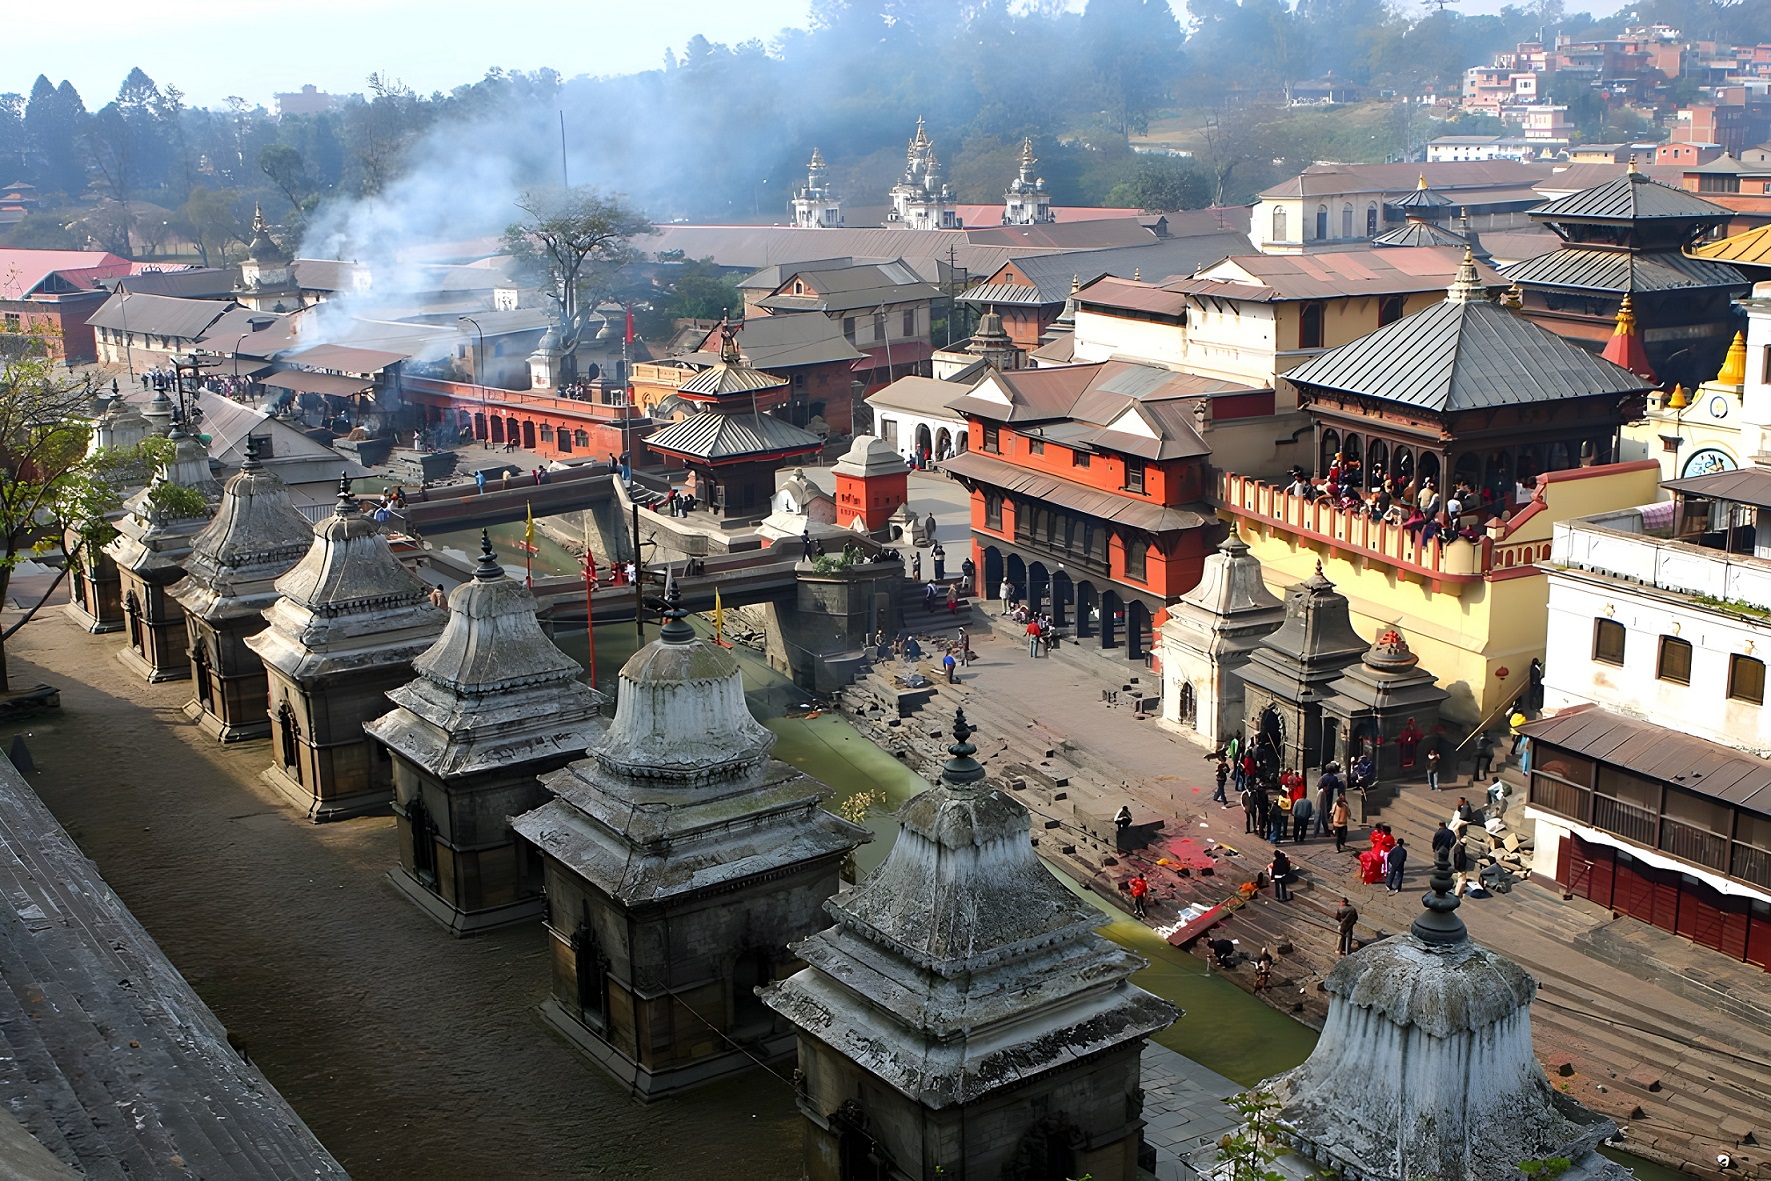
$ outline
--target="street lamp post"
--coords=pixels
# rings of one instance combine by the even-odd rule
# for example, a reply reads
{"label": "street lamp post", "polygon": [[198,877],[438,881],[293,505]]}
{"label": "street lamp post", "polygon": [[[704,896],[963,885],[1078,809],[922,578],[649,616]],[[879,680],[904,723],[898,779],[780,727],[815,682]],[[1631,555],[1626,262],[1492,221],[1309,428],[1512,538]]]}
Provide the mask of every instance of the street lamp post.
{"label": "street lamp post", "polygon": [[458,321],[464,321],[473,325],[477,335],[475,358],[474,383],[479,392],[479,398],[481,405],[481,419],[485,422],[486,436],[483,443],[490,448],[489,412],[483,379],[484,341],[483,330],[477,320],[471,316],[463,315],[458,317]]}

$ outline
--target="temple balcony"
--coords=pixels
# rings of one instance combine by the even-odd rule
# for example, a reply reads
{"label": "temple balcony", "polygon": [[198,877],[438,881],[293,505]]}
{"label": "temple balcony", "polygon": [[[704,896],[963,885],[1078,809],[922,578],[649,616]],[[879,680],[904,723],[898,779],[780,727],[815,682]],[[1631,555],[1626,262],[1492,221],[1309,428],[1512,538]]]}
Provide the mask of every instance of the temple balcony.
{"label": "temple balcony", "polygon": [[1482,525],[1475,541],[1456,536],[1421,543],[1418,530],[1373,519],[1362,509],[1336,507],[1325,498],[1294,495],[1282,486],[1228,472],[1217,473],[1218,514],[1267,535],[1286,535],[1326,556],[1340,557],[1361,566],[1374,566],[1395,577],[1425,584],[1435,591],[1459,594],[1472,584],[1538,574],[1537,563],[1551,559],[1553,522],[1592,513],[1651,496],[1660,468],[1652,460],[1568,469],[1539,476],[1531,501]]}

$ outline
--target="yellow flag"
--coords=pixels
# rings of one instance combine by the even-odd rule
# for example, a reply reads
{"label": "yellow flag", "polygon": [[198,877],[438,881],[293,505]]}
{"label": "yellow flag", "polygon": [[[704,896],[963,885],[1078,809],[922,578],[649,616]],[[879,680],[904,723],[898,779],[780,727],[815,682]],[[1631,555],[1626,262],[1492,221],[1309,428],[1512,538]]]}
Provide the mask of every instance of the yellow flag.
{"label": "yellow flag", "polygon": [[532,549],[534,542],[534,522],[532,512],[532,504],[526,501],[526,524],[524,538],[525,545]]}
{"label": "yellow flag", "polygon": [[723,637],[723,608],[719,590],[716,585],[713,615],[716,639]]}

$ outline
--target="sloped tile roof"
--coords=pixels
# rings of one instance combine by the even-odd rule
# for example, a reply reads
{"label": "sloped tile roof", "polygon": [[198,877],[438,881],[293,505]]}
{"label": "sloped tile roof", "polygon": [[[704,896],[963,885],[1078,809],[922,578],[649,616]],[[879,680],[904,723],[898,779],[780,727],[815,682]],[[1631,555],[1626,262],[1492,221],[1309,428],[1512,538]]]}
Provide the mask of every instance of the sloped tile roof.
{"label": "sloped tile roof", "polygon": [[1640,378],[1500,306],[1483,300],[1448,300],[1405,317],[1355,341],[1320,354],[1284,375],[1295,384],[1335,390],[1419,407],[1441,414],[1490,407],[1640,391],[1647,388]]}

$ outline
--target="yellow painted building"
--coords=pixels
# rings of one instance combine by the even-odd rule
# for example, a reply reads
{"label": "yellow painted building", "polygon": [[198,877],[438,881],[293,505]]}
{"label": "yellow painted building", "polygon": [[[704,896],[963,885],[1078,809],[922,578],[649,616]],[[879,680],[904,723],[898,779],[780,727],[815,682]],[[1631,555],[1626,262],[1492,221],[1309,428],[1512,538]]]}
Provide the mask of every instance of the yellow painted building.
{"label": "yellow painted building", "polygon": [[1625,426],[1619,457],[1653,459],[1660,464],[1664,480],[1672,480],[1747,467],[1758,441],[1757,427],[1744,424],[1747,354],[1744,335],[1738,333],[1716,378],[1691,391],[1675,387],[1650,401],[1646,418]]}
{"label": "yellow painted building", "polygon": [[1309,501],[1266,482],[1230,474],[1219,475],[1219,512],[1262,564],[1264,582],[1277,595],[1313,574],[1319,561],[1324,574],[1349,601],[1353,625],[1364,636],[1376,636],[1386,625],[1398,626],[1422,664],[1451,695],[1441,714],[1461,727],[1456,742],[1524,689],[1530,661],[1545,654],[1548,580],[1537,564],[1549,560],[1554,523],[1654,500],[1661,473],[1656,461],[1636,461],[1561,470],[1539,476],[1532,502],[1504,524],[1491,525],[1482,540],[1419,543],[1417,535],[1351,510],[1333,508],[1324,500]]}

